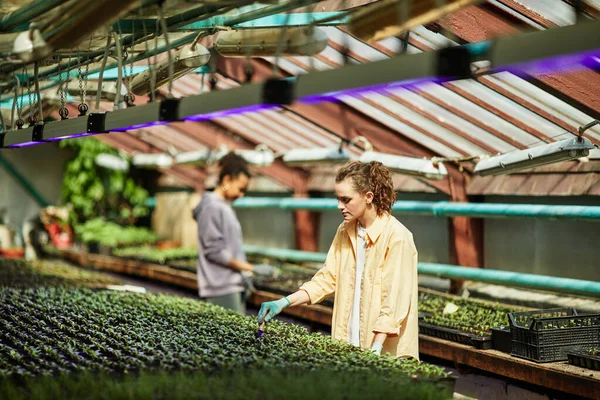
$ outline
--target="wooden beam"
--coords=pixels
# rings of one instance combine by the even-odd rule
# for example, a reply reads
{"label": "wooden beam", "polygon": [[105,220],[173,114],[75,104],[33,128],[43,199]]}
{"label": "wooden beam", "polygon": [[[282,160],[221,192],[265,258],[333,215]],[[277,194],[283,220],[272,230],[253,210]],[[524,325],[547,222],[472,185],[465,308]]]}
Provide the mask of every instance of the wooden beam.
{"label": "wooden beam", "polygon": [[[411,155],[415,157],[432,157],[437,155],[425,147],[393,131],[381,123],[361,113],[342,103],[324,102],[316,105],[297,102],[285,108],[308,121],[319,126],[336,136],[350,140],[360,135],[366,136],[376,149],[388,151],[396,154]],[[245,78],[245,70],[246,64],[245,60],[233,59],[226,59],[220,56],[216,66],[220,73],[238,82],[243,82]],[[265,62],[252,60],[253,73],[253,82],[263,81],[271,76],[271,67]],[[449,182],[444,181],[424,181],[425,183],[450,196]],[[456,167],[449,165],[448,168],[458,171]]]}

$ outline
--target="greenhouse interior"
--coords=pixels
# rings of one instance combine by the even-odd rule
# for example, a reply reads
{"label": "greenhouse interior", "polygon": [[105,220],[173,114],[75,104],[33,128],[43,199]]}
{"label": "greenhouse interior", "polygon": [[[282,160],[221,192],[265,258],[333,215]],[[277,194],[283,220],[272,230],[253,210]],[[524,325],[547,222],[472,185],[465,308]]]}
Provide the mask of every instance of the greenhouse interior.
{"label": "greenhouse interior", "polygon": [[0,8],[0,399],[387,399],[527,400],[600,399],[600,0],[319,0],[2,0]]}

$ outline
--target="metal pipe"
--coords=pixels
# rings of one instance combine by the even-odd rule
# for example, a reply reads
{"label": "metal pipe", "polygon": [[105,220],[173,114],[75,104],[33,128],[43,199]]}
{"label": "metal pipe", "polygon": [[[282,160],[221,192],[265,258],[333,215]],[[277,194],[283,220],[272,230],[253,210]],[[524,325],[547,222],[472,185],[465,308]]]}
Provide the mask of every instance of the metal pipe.
{"label": "metal pipe", "polygon": [[[425,215],[429,216],[448,217],[463,216],[479,218],[530,218],[535,219],[600,221],[600,206],[539,205],[521,204],[487,203],[459,203],[442,201],[438,202],[412,201],[397,201],[391,209],[398,214]],[[337,210],[337,203],[336,199],[308,198],[281,198],[259,197],[246,197],[233,202],[234,207],[239,209],[278,208],[284,210],[296,210],[303,209],[316,211]]]}
{"label": "metal pipe", "polygon": [[[600,282],[550,276],[477,268],[471,268],[445,264],[425,263],[418,263],[418,274],[434,276],[441,278],[467,280],[516,287],[520,287],[548,291],[596,297],[600,297]],[[300,262],[307,262],[324,263],[327,253],[308,252],[295,250],[271,248],[244,245],[245,254],[260,255],[278,259]]]}
{"label": "metal pipe", "polygon": [[36,0],[31,3],[3,16],[0,20],[0,31],[8,31],[22,24],[24,24],[39,16],[60,5],[65,1],[63,0]]}

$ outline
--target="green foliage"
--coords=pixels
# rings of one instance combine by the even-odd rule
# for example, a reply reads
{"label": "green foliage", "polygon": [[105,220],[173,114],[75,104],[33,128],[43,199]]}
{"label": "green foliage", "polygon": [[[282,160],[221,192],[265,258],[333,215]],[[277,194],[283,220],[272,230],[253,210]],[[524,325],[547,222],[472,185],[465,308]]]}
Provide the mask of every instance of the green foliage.
{"label": "green foliage", "polygon": [[84,270],[70,265],[61,261],[41,261],[27,262],[22,260],[4,259],[0,258],[0,286],[7,286],[25,288],[44,286],[52,287],[50,286],[71,287],[79,286],[96,287],[122,283],[118,280],[97,272]]}
{"label": "green foliage", "polygon": [[[424,318],[424,322],[435,325],[446,327],[481,336],[487,336],[491,335],[491,328],[498,326],[508,325],[508,320],[507,313],[517,311],[517,308],[509,308],[493,304],[473,301],[474,300],[462,299],[452,300],[448,298],[427,293],[421,293],[419,297],[419,311],[428,315]],[[457,311],[451,314],[443,314],[443,310],[449,301],[459,307]]]}
{"label": "green foliage", "polygon": [[338,373],[329,371],[265,370],[238,370],[207,374],[179,372],[167,373],[143,373],[116,378],[110,375],[85,373],[74,376],[64,375],[57,377],[47,377],[23,379],[23,383],[18,385],[8,380],[0,380],[0,393],[13,400],[46,399],[104,399],[108,400],[117,399],[204,399],[219,400],[286,399],[293,400],[316,399],[346,400],[359,399],[392,399],[405,400],[450,399],[453,393],[447,387],[426,382],[385,379],[374,374]]}
{"label": "green foliage", "polygon": [[258,370],[271,368],[302,371],[323,370],[362,374],[375,373],[383,378],[398,379],[414,376],[436,378],[446,376],[441,368],[391,356],[376,356],[370,352],[320,334],[309,334],[305,328],[276,321],[269,324],[262,339],[255,339],[257,326],[255,318],[192,299],[163,295],[140,295],[82,289],[42,288],[25,290],[0,287],[0,314],[7,317],[0,320],[0,375],[8,376],[47,375],[72,371],[87,371],[129,373],[141,370],[186,371],[201,371],[207,373],[247,368]]}
{"label": "green foliage", "polygon": [[117,246],[150,243],[155,243],[158,239],[158,235],[147,229],[130,226],[124,227],[112,222],[107,222],[101,218],[95,218],[75,227],[75,231],[77,236],[85,243],[97,242],[103,245],[112,247]]}
{"label": "green foliage", "polygon": [[113,250],[113,255],[123,257],[135,258],[163,264],[169,261],[176,260],[196,259],[198,256],[198,250],[194,248],[186,248],[182,247],[166,249],[159,249],[148,246],[140,246],[136,247],[129,247]]}
{"label": "green foliage", "polygon": [[144,205],[149,193],[137,184],[126,172],[108,170],[95,165],[95,157],[102,153],[117,155],[118,151],[93,138],[81,138],[76,140],[68,140],[60,142],[61,147],[70,147],[78,151],[73,159],[68,162],[65,169],[63,178],[62,195],[63,200],[73,206],[72,221],[76,224],[82,221],[100,216],[119,222],[132,224],[138,218],[147,215],[150,210]]}

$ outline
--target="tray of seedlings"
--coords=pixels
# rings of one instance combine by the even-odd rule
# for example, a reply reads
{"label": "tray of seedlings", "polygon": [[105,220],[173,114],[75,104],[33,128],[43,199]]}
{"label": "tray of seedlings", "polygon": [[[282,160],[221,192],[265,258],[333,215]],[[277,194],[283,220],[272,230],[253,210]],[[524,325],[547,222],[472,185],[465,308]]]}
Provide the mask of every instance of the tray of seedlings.
{"label": "tray of seedlings", "polygon": [[479,349],[492,349],[492,327],[508,324],[507,313],[514,310],[512,309],[494,304],[464,299],[453,299],[422,291],[419,296],[419,311],[426,315],[419,321],[419,331],[423,334],[459,343],[473,346]]}
{"label": "tray of seedlings", "polygon": [[111,255],[113,248],[146,244],[154,244],[158,239],[158,235],[145,228],[130,226],[125,227],[112,222],[105,221],[101,218],[96,218],[75,227],[75,231],[77,239],[86,245],[89,253]]}
{"label": "tray of seedlings", "polygon": [[567,354],[569,363],[573,365],[589,369],[596,370],[600,370],[600,347],[596,347],[585,351],[568,351]]}
{"label": "tray of seedlings", "polygon": [[137,246],[135,247],[129,247],[114,249],[112,253],[115,256],[145,263],[149,263],[173,266],[183,261],[194,260],[198,258],[198,250],[194,248],[179,247],[164,249],[160,249],[150,246]]}
{"label": "tray of seedlings", "polygon": [[257,326],[255,317],[244,316],[217,306],[192,299],[160,294],[135,294],[74,288],[43,287],[32,289],[22,289],[3,286],[0,290],[0,312],[4,317],[0,321],[0,392],[11,398],[23,398],[60,387],[62,397],[73,397],[84,390],[87,398],[99,398],[109,393],[114,397],[138,397],[151,392],[153,397],[198,397],[198,393],[207,393],[207,397],[243,399],[254,398],[304,398],[318,395],[337,398],[392,397],[396,399],[448,399],[452,397],[453,381],[443,369],[432,365],[386,355],[377,356],[368,351],[317,333],[310,333],[304,328],[275,321],[267,325],[261,338],[256,336]]}
{"label": "tray of seedlings", "polygon": [[7,286],[23,288],[29,288],[43,286],[59,286],[64,287],[85,286],[91,288],[104,288],[108,285],[117,285],[123,282],[110,276],[76,267],[61,261],[38,260],[30,262],[29,261],[5,259],[0,258],[0,286]]}
{"label": "tray of seedlings", "polygon": [[551,362],[568,360],[568,351],[586,351],[600,346],[600,314],[578,314],[574,308],[554,308],[533,311],[508,313],[512,340],[512,355],[537,362]]}

